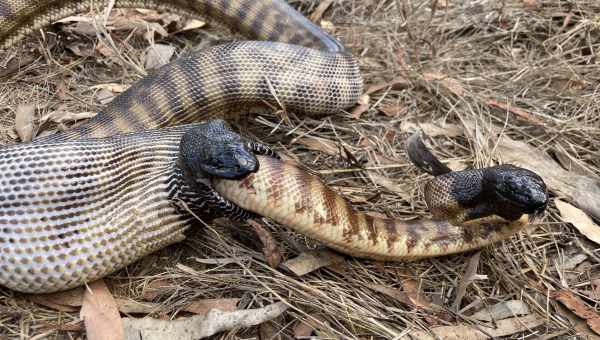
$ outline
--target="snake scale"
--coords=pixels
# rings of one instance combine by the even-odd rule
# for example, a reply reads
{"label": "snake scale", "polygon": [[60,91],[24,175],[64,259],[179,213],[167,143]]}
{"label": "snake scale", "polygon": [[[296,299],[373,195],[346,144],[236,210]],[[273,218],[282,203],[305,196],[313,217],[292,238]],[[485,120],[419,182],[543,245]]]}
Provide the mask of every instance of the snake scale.
{"label": "snake scale", "polygon": [[[546,187],[539,176],[520,168],[504,166],[439,174],[426,185],[426,200],[437,220],[406,221],[377,218],[355,211],[345,199],[291,161],[281,159],[266,146],[246,140],[228,129],[220,120],[196,123],[219,115],[243,113],[259,105],[281,105],[290,110],[314,114],[333,114],[355,104],[362,91],[362,81],[357,62],[339,42],[285,3],[277,0],[180,0],[167,3],[153,0],[116,1],[114,6],[150,8],[207,17],[253,39],[270,41],[244,41],[220,45],[182,57],[134,84],[95,117],[74,129],[29,143],[6,146],[0,151],[0,284],[17,291],[40,293],[64,290],[107,275],[160,248],[183,239],[194,218],[189,212],[205,218],[224,216],[244,219],[253,214],[263,215],[351,255],[390,260],[398,260],[443,255],[475,249],[510,236],[529,222],[530,214],[543,210],[547,201]],[[0,0],[0,44],[9,48],[26,35],[70,14],[106,7],[108,1],[30,0]]]}

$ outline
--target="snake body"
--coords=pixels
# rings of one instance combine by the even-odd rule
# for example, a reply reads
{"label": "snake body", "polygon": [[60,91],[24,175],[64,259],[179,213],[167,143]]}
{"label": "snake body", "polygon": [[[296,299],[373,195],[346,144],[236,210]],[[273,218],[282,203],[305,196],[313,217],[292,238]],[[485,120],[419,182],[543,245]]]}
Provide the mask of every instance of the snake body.
{"label": "snake body", "polygon": [[54,141],[88,137],[105,137],[120,133],[138,131],[201,121],[211,117],[243,113],[262,106],[283,107],[287,110],[322,115],[335,113],[356,103],[362,90],[362,80],[356,60],[347,54],[322,51],[283,43],[256,41],[242,41],[212,47],[178,59],[133,85],[113,101],[97,115],[81,126],[51,137]]}
{"label": "snake body", "polygon": [[[491,220],[454,227],[449,220],[408,222],[376,218],[354,211],[345,200],[317,179],[294,165],[266,153],[257,155],[259,167],[240,180],[208,176],[203,161],[195,162],[186,156],[205,150],[202,138],[218,147],[202,159],[220,161],[228,157],[238,162],[242,147],[219,152],[221,144],[227,144],[223,137],[233,137],[232,146],[240,146],[241,140],[222,128],[208,129],[202,124],[167,126],[195,122],[226,113],[242,113],[260,104],[279,105],[294,111],[323,114],[334,113],[355,103],[362,90],[362,82],[356,61],[338,42],[284,3],[274,0],[194,0],[165,3],[151,0],[117,1],[115,6],[153,8],[209,17],[249,37],[280,42],[237,42],[214,47],[179,59],[133,85],[95,117],[73,130],[26,144],[7,146],[0,151],[0,284],[22,292],[48,292],[67,289],[106,275],[164,246],[181,240],[192,219],[190,212],[203,216],[240,214],[240,208],[274,219],[348,254],[379,259],[405,259],[440,255],[474,249],[509,236],[527,223],[527,213],[546,205],[545,187],[539,178],[527,173],[525,182],[532,183],[536,196],[532,206],[519,207],[517,216],[507,221]],[[109,1],[60,1],[0,0],[0,43],[10,47],[25,35],[59,18],[94,7],[103,7]],[[484,185],[461,200],[452,190],[466,184],[459,178],[484,182],[485,173],[476,171],[461,175],[450,173],[434,182],[433,189],[444,188],[442,195],[434,195],[431,203],[453,218],[467,210],[474,218],[504,211],[506,207],[493,204],[478,206],[476,202],[505,202],[502,196],[485,197],[490,189]],[[199,131],[205,131],[197,138],[184,138]],[[443,206],[458,207],[457,211],[444,210]]]}
{"label": "snake body", "polygon": [[184,184],[180,170],[175,166],[179,142],[185,128],[172,128],[159,131],[154,130],[106,139],[85,139],[67,142],[45,143],[34,143],[4,147],[0,161],[0,185],[2,189],[0,196],[0,284],[15,290],[29,292],[46,292],[78,286],[90,279],[101,277],[145,255],[166,245],[183,239],[183,231],[188,227],[189,217],[178,212],[172,201],[180,192],[179,188]]}
{"label": "snake body", "polygon": [[[225,26],[231,30],[242,34],[246,37],[255,40],[275,41],[334,52],[345,50],[339,42],[310,21],[283,1],[263,0],[177,0],[171,1],[149,0],[115,0],[112,6],[126,8],[142,8],[168,11],[189,16],[194,16]],[[5,47],[13,46],[25,36],[44,27],[53,22],[72,15],[93,10],[102,11],[112,2],[108,0],[38,0],[0,0],[0,46]]]}

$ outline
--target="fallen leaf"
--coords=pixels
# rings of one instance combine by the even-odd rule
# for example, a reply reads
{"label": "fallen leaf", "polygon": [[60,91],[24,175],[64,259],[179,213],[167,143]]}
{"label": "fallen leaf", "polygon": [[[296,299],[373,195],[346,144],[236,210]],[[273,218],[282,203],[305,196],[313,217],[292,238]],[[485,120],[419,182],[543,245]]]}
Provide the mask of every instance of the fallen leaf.
{"label": "fallen leaf", "polygon": [[84,320],[87,338],[91,340],[115,340],[124,339],[123,324],[115,300],[106,286],[103,280],[98,280],[89,284],[88,288],[85,292],[80,313],[80,318]]}
{"label": "fallen leaf", "polygon": [[21,69],[33,63],[36,59],[35,57],[28,55],[20,55],[8,59],[7,61],[0,66],[0,78],[7,77],[17,72]]}
{"label": "fallen leaf", "polygon": [[97,112],[91,112],[93,111],[85,112],[73,112],[61,110],[57,110],[51,112],[40,120],[44,122],[51,121],[57,123],[64,123],[68,122],[77,121],[90,118],[96,116]]}
{"label": "fallen leaf", "polygon": [[358,105],[354,108],[350,114],[352,118],[356,119],[360,118],[361,115],[369,109],[369,104],[370,98],[368,94],[363,95],[359,97]]}
{"label": "fallen leaf", "polygon": [[417,281],[411,277],[415,276],[408,270],[401,270],[400,272],[405,278],[400,282],[402,286],[403,290],[407,295],[412,305],[416,306],[416,307],[428,310],[434,310],[438,309],[437,306],[432,305],[430,301],[423,293]]}
{"label": "fallen leaf", "polygon": [[284,338],[282,332],[281,326],[277,326],[277,322],[273,321],[268,321],[259,325],[259,340],[283,340]]}
{"label": "fallen leaf", "polygon": [[[296,339],[307,337],[312,337],[313,333],[317,333],[319,330],[323,328],[323,325],[329,325],[329,321],[328,321],[322,316],[318,314],[311,313],[310,318],[305,318],[297,321],[293,329],[293,334]],[[319,339],[335,339],[335,337],[316,337]]]}
{"label": "fallen leaf", "polygon": [[267,262],[271,267],[275,268],[281,263],[282,259],[282,254],[277,242],[269,231],[257,222],[253,220],[247,220],[248,224],[250,224],[261,241],[263,245],[263,253],[265,256]]}
{"label": "fallen leaf", "polygon": [[565,290],[560,290],[558,291],[554,291],[550,293],[550,297],[562,303],[566,307],[579,317],[585,320],[590,328],[597,334],[600,335],[600,315],[596,312],[590,307],[579,297],[569,291]]}
{"label": "fallen leaf", "polygon": [[205,22],[197,19],[187,19],[185,23],[182,28],[175,33],[180,32],[187,31],[201,28],[205,26],[206,24]]}
{"label": "fallen leaf", "polygon": [[506,319],[498,321],[495,324],[487,326],[482,325],[472,326],[467,325],[445,326],[432,328],[429,332],[423,331],[413,331],[408,333],[406,337],[400,339],[405,339],[409,337],[412,339],[427,340],[448,339],[463,339],[476,340],[502,337],[529,330],[545,323],[544,319],[534,314],[526,316]]}
{"label": "fallen leaf", "polygon": [[365,214],[369,215],[375,218],[380,218],[384,219],[388,218],[388,216],[382,213],[374,211],[365,211]]}
{"label": "fallen leaf", "polygon": [[[239,302],[239,299],[233,298],[228,299],[209,299],[192,301],[178,308],[178,310],[196,314],[206,314],[212,309],[216,309],[224,311],[232,311],[236,310],[237,303]],[[127,299],[115,299],[119,312],[126,314],[150,314],[171,309],[160,303],[143,302]]]}
{"label": "fallen leaf", "polygon": [[92,37],[96,36],[97,32],[96,26],[94,25],[93,21],[80,21],[67,26],[63,28],[64,31],[70,33],[80,34],[85,36]]}
{"label": "fallen leaf", "polygon": [[494,99],[488,99],[487,104],[501,109],[510,112],[523,119],[531,123],[541,126],[545,126],[545,122],[536,116],[512,104],[508,103],[503,103]]}
{"label": "fallen leaf", "polygon": [[239,328],[251,327],[276,318],[287,310],[288,306],[282,302],[278,302],[259,309],[252,309],[229,312],[225,312],[213,309],[207,315],[199,315],[187,318],[174,320],[164,320],[149,318],[136,319],[130,318],[122,318],[123,321],[126,339],[131,340],[161,340],[166,339],[189,340],[207,337],[223,331]]}
{"label": "fallen leaf", "polygon": [[423,78],[428,81],[437,81],[457,96],[462,97],[465,91],[461,83],[457,80],[446,75],[435,73],[423,73]]}
{"label": "fallen leaf", "polygon": [[100,84],[92,86],[91,89],[105,89],[111,92],[116,93],[121,93],[125,91],[129,88],[130,85],[113,83],[108,83],[104,84]]}
{"label": "fallen leaf", "polygon": [[181,20],[181,17],[178,15],[166,12],[160,12],[156,10],[152,9],[138,8],[133,9],[125,9],[123,17],[129,19],[140,19],[146,21],[157,22],[161,22],[167,24],[171,23],[173,19],[174,20]]}
{"label": "fallen leaf", "polygon": [[146,41],[151,42],[154,40],[154,37],[157,32],[163,38],[168,36],[168,33],[165,28],[163,28],[160,24],[156,23],[151,23],[151,24],[147,26],[144,34],[143,35],[146,40]]}
{"label": "fallen leaf", "polygon": [[[96,36],[97,30],[94,23],[94,18],[89,16],[70,16],[56,21],[56,23],[61,23],[66,25],[61,29],[68,33],[73,33],[80,34],[86,36]],[[78,53],[75,54],[79,55]]]}
{"label": "fallen leaf", "polygon": [[31,141],[34,135],[34,127],[35,109],[35,105],[31,104],[19,104],[16,109],[15,124],[15,128],[18,135],[22,141],[26,142]]}
{"label": "fallen leaf", "polygon": [[447,8],[448,6],[448,0],[437,0],[436,3],[436,7],[441,8]]}
{"label": "fallen leaf", "polygon": [[295,141],[305,146],[309,149],[319,151],[331,155],[338,155],[340,149],[337,143],[331,140],[319,137],[306,136],[296,139]]}
{"label": "fallen leaf", "polygon": [[74,42],[67,44],[66,47],[68,49],[76,55],[82,57],[89,57],[93,56],[95,52],[93,47],[87,44],[83,43],[79,41],[74,41]]}
{"label": "fallen leaf", "polygon": [[[44,306],[57,310],[65,312],[73,312],[79,310],[83,302],[85,291],[83,287],[78,287],[67,291],[49,294],[34,294],[28,296],[29,300]],[[189,313],[200,314],[205,314],[212,309],[217,309],[227,312],[234,311],[240,299],[234,298],[229,298],[225,299],[206,299],[193,301],[178,308]],[[126,314],[148,314],[160,311],[165,310],[165,305],[160,303],[147,302],[143,302],[127,299],[114,299],[119,311]],[[144,288],[144,293],[142,293],[142,297],[147,299],[156,297],[155,292],[162,290],[166,287],[171,287],[168,283],[161,280],[156,280]],[[148,289],[151,285],[154,289]]]}
{"label": "fallen leaf", "polygon": [[566,170],[580,175],[594,177],[598,178],[595,173],[586,166],[584,162],[573,157],[565,148],[560,145],[556,145],[556,149],[554,150],[554,154],[559,162]]}
{"label": "fallen leaf", "polygon": [[164,28],[165,31],[160,33],[162,35],[169,31],[176,32],[182,27],[186,24],[191,21],[197,21],[203,24],[205,24],[201,21],[196,19],[190,19],[186,20],[181,16],[177,14],[163,11],[159,12],[155,10],[131,9],[126,10],[125,19],[138,21],[147,23],[151,22],[154,24],[160,24],[160,26]]}
{"label": "fallen leaf", "polygon": [[197,300],[187,304],[182,307],[182,310],[193,313],[198,314],[206,314],[213,309],[222,311],[226,312],[230,312],[235,311],[240,300],[239,298],[225,298],[221,299],[209,299]]}
{"label": "fallen leaf", "polygon": [[74,312],[79,310],[81,308],[67,305],[60,304],[58,303],[54,303],[53,301],[47,300],[36,295],[31,295],[33,296],[28,297],[29,300],[38,304],[52,309],[55,310],[63,312]]}
{"label": "fallen leaf", "polygon": [[532,9],[536,9],[540,7],[540,3],[539,0],[523,0],[523,2],[526,8],[527,7]]}
{"label": "fallen leaf", "polygon": [[[156,10],[144,8],[136,8],[132,11],[135,12],[137,12],[145,15],[150,16],[158,15],[158,12]],[[134,14],[130,12],[126,14],[126,17],[135,17],[135,14]]]}
{"label": "fallen leaf", "polygon": [[[580,254],[582,253],[578,254],[571,254],[567,256],[564,256],[558,257],[553,260],[557,262],[557,268],[555,268],[562,271],[569,270],[573,270],[576,266],[585,261],[588,257],[586,254]],[[555,271],[557,270],[552,270]]]}
{"label": "fallen leaf", "polygon": [[308,337],[312,336],[313,333],[315,329],[310,323],[303,320],[298,320],[296,324],[293,329],[294,336],[295,338]]}
{"label": "fallen leaf", "polygon": [[55,21],[53,22],[56,23],[60,23],[67,24],[65,23],[85,22],[92,22],[95,20],[91,17],[85,16],[68,16]]}
{"label": "fallen leaf", "polygon": [[168,36],[168,33],[162,25],[156,22],[150,22],[140,17],[134,18],[119,17],[111,21],[111,26],[113,30],[119,31],[133,31],[139,35],[143,35],[147,41],[152,41],[155,34],[157,34],[163,37]]}
{"label": "fallen leaf", "polygon": [[28,299],[34,302],[44,306],[52,308],[56,310],[68,312],[77,311],[82,304],[85,291],[83,287],[79,287],[77,288],[65,291],[47,294],[36,294],[28,295]]}
{"label": "fallen leaf", "polygon": [[101,40],[96,44],[95,49],[96,51],[105,57],[109,58],[111,61],[119,65],[123,64],[122,63],[121,59],[118,57],[116,52],[114,49],[107,45]]}
{"label": "fallen leaf", "polygon": [[333,22],[332,22],[328,20],[321,20],[319,24],[325,31],[330,33],[334,33],[336,28]]}
{"label": "fallen leaf", "polygon": [[56,85],[56,91],[55,93],[57,97],[60,101],[64,101],[70,98],[71,97],[67,94],[70,92],[69,89],[69,84],[68,84],[64,81],[58,81]]}
{"label": "fallen leaf", "polygon": [[389,117],[394,117],[392,118],[398,117],[406,113],[407,109],[405,106],[401,105],[385,105],[387,106],[382,106],[378,109]]}
{"label": "fallen leaf", "polygon": [[592,331],[590,329],[587,325],[586,321],[579,318],[567,308],[559,304],[556,304],[555,308],[558,314],[564,317],[570,321],[571,325],[573,325],[573,329],[578,333],[576,334],[583,336],[582,340],[595,339],[597,338],[597,335]]}
{"label": "fallen leaf", "polygon": [[302,276],[325,266],[345,261],[343,257],[328,250],[315,250],[300,254],[300,255],[281,264],[297,276]]}
{"label": "fallen leaf", "polygon": [[397,77],[390,81],[386,82],[378,83],[370,86],[366,89],[365,94],[369,95],[375,92],[377,92],[381,90],[389,88],[394,89],[398,89],[407,88],[410,84],[405,78],[401,77]]}
{"label": "fallen leaf", "polygon": [[173,55],[175,51],[175,47],[170,45],[162,44],[154,44],[147,49],[144,58],[144,67],[148,70],[155,69],[168,63]]}
{"label": "fallen leaf", "polygon": [[458,125],[450,124],[444,124],[443,126],[439,126],[431,123],[421,123],[417,124],[410,122],[406,121],[401,124],[401,130],[405,132],[413,133],[417,131],[422,130],[424,134],[430,137],[436,137],[440,136],[453,137],[462,136],[464,133],[464,129]]}
{"label": "fallen leaf", "polygon": [[100,104],[105,105],[111,102],[116,96],[116,94],[109,90],[105,89],[100,89],[96,94],[96,98]]}
{"label": "fallen leaf", "polygon": [[553,201],[560,212],[560,213],[564,221],[572,224],[576,228],[585,236],[592,241],[600,245],[600,228],[585,212],[578,208],[568,203],[557,199]]}
{"label": "fallen leaf", "polygon": [[526,315],[530,313],[528,306],[522,301],[518,300],[511,300],[509,301],[501,302],[489,307],[487,307],[473,314],[471,317],[478,320],[487,322],[496,321],[512,317]]}
{"label": "fallen leaf", "polygon": [[535,148],[526,143],[513,140],[504,135],[499,142],[497,150],[501,156],[504,163],[512,163],[536,172],[544,179],[548,189],[566,197],[570,201],[589,214],[596,218],[600,219],[600,181],[591,177],[579,175],[565,170],[543,151]]}
{"label": "fallen leaf", "polygon": [[378,174],[373,171],[368,171],[368,175],[373,183],[378,185],[384,188],[388,191],[401,197],[405,200],[410,201],[411,196],[402,186],[402,185],[384,176]]}

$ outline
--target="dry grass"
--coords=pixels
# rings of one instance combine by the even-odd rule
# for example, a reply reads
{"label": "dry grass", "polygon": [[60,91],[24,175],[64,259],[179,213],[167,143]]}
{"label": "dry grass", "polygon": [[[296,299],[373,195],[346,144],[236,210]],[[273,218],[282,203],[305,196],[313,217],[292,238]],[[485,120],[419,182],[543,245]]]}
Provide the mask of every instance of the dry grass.
{"label": "dry grass", "polygon": [[[335,2],[323,17],[334,24],[336,35],[359,57],[367,86],[402,77],[403,84],[371,94],[370,108],[357,119],[345,112],[322,120],[292,115],[284,121],[278,113],[239,118],[238,123],[243,132],[254,136],[303,161],[363,209],[408,219],[427,215],[418,189],[426,178],[408,163],[403,144],[409,132],[408,123],[454,124],[467,128],[467,136],[439,136],[433,139],[435,153],[457,167],[489,165],[495,156],[496,129],[554,156],[562,150],[578,161],[576,170],[590,176],[600,175],[600,101],[595,97],[600,78],[597,55],[600,44],[600,2],[580,0],[566,2],[534,0],[479,1],[455,0],[350,0]],[[463,298],[456,300],[471,253],[409,263],[382,263],[348,258],[342,263],[299,277],[284,270],[267,267],[256,237],[249,229],[220,224],[193,231],[185,242],[163,250],[110,277],[107,281],[115,295],[139,300],[145,286],[159,280],[170,283],[153,301],[164,304],[163,317],[178,316],[178,307],[196,298],[241,297],[240,308],[258,307],[282,299],[293,307],[273,325],[285,336],[291,336],[298,320],[313,320],[321,338],[394,338],[411,329],[427,329],[437,325],[475,324],[468,316],[481,306],[509,300],[523,300],[543,322],[541,326],[513,336],[521,338],[567,338],[581,332],[581,322],[572,323],[556,302],[548,298],[549,290],[568,288],[580,294],[591,308],[598,308],[598,247],[562,221],[555,207],[551,206],[540,223],[481,253],[477,273],[483,275],[468,286]],[[74,112],[95,111],[100,107],[93,85],[111,83],[130,84],[141,76],[141,54],[147,44],[143,39],[115,40],[116,48],[130,62],[119,62],[97,51],[89,57],[80,57],[64,47],[68,38],[87,49],[98,40],[58,30],[62,37],[58,44],[52,32],[40,43],[39,36],[28,39],[26,51],[0,51],[0,64],[16,52],[22,60],[30,56],[36,61],[0,81],[0,109],[2,141],[14,141],[13,125],[14,109],[19,103],[39,104],[41,115],[58,110]],[[0,335],[26,338],[37,334],[65,340],[82,336],[80,332],[56,331],[56,327],[78,319],[78,313],[59,312],[33,304],[24,296],[4,289],[0,293]],[[368,288],[375,284],[398,289],[406,279],[415,282],[424,295],[443,307],[444,313],[432,313],[398,301]],[[345,171],[354,166],[343,154],[330,155],[304,146],[298,136],[320,136],[345,147],[360,164],[381,169],[368,171]],[[315,244],[278,226],[269,227],[285,251],[284,258],[291,258]],[[203,30],[200,36],[188,32],[166,39],[180,49],[226,36],[217,31]],[[492,99],[503,104],[509,102],[528,113],[524,118],[489,104]],[[257,329],[239,329],[215,338],[249,338],[257,336]],[[193,258],[240,257],[231,264],[205,265]],[[373,182],[370,172],[392,180],[398,190],[393,192]],[[304,13],[311,14],[318,0],[293,1]],[[585,254],[584,262],[564,270],[562,263],[577,254]],[[385,110],[401,112],[396,116],[383,114]]]}

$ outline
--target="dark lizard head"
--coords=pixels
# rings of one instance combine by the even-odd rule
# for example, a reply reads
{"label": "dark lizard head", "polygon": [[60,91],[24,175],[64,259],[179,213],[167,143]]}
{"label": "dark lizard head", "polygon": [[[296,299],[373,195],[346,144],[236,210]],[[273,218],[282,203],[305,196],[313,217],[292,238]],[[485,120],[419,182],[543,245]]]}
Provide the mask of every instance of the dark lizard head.
{"label": "dark lizard head", "polygon": [[202,176],[209,175],[214,177],[232,179],[239,179],[249,174],[258,170],[258,161],[253,152],[247,145],[240,135],[232,131],[222,120],[216,119],[201,124],[186,132],[183,136],[180,145],[180,160],[190,173],[196,176]]}

